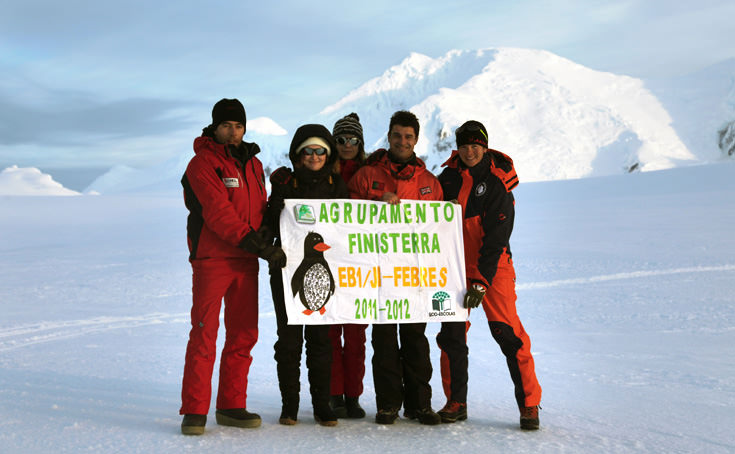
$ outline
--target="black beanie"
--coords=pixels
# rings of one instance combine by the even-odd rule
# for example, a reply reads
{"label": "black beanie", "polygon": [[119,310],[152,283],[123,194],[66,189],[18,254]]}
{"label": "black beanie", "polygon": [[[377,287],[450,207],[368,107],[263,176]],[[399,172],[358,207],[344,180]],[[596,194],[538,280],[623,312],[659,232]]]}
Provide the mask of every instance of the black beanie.
{"label": "black beanie", "polygon": [[458,148],[464,145],[473,144],[477,144],[487,148],[488,146],[488,136],[487,131],[483,124],[477,121],[471,120],[466,122],[456,130],[455,134],[456,136],[456,146]]}
{"label": "black beanie", "polygon": [[242,123],[244,127],[246,124],[246,115],[244,107],[239,100],[223,98],[214,105],[212,112],[212,125],[216,128],[221,123],[225,121],[233,121]]}
{"label": "black beanie", "polygon": [[350,135],[355,136],[360,139],[360,141],[364,143],[363,136],[363,130],[359,120],[359,116],[353,112],[338,120],[334,125],[332,135],[335,137],[342,135]]}

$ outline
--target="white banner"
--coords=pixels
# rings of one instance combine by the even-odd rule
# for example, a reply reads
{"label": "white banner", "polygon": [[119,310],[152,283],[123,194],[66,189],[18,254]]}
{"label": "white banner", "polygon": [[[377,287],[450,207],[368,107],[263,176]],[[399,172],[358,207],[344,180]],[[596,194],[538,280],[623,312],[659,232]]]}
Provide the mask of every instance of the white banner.
{"label": "white banner", "polygon": [[467,311],[461,303],[466,290],[461,206],[450,202],[403,200],[397,205],[365,200],[347,199],[286,199],[280,218],[280,227],[282,246],[288,260],[282,272],[287,313],[289,324],[400,323],[463,321],[467,319]]}

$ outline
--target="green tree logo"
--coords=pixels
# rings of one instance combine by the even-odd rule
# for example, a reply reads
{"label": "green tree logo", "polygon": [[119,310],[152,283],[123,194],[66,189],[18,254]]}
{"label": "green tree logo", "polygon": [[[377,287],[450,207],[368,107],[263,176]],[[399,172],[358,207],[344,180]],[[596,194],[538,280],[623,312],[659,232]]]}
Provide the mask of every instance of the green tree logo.
{"label": "green tree logo", "polygon": [[294,211],[296,222],[304,224],[314,224],[316,221],[316,217],[313,208],[309,205],[303,204],[299,204],[294,206]]}
{"label": "green tree logo", "polygon": [[438,311],[443,311],[451,309],[451,302],[449,294],[443,291],[437,291],[432,297],[432,306],[433,310]]}

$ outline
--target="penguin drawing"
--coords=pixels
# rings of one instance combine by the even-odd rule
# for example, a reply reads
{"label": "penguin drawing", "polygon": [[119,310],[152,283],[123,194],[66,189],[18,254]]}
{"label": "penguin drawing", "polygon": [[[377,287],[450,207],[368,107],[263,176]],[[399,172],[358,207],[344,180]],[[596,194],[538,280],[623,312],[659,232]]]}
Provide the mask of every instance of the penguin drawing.
{"label": "penguin drawing", "polygon": [[323,237],[318,233],[310,231],[304,240],[304,257],[294,274],[291,281],[291,285],[294,297],[298,292],[300,300],[306,309],[302,312],[308,316],[317,311],[322,315],[326,311],[324,307],[335,290],[335,283],[331,272],[323,254],[330,246],[324,243]]}

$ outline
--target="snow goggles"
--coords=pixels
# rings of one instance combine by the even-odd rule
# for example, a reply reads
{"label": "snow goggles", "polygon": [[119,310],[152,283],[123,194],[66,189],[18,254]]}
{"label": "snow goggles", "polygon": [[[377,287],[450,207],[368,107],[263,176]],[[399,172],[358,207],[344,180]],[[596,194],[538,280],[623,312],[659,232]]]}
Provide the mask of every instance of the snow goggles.
{"label": "snow goggles", "polygon": [[336,137],[336,142],[341,145],[344,145],[348,143],[353,146],[356,146],[360,144],[360,139],[356,137],[349,138],[343,137]]}
{"label": "snow goggles", "polygon": [[317,156],[321,156],[327,154],[327,149],[323,147],[315,148],[303,147],[300,152],[301,153],[307,156],[311,156],[312,154],[316,154]]}

